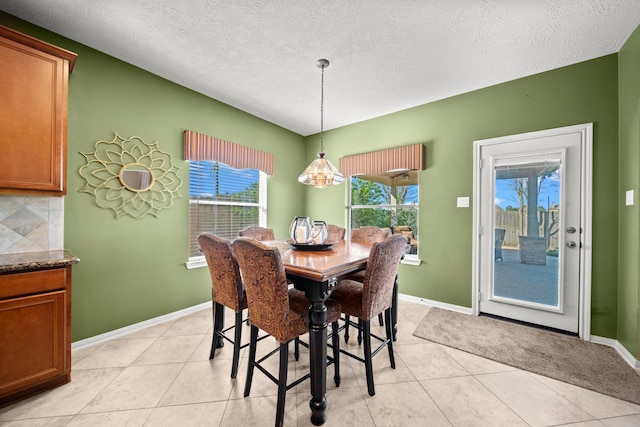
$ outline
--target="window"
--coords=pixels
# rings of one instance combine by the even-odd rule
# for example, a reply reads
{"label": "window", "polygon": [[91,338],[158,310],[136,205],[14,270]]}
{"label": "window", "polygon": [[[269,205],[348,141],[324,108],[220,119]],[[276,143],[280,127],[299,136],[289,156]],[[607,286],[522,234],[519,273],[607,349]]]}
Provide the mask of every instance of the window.
{"label": "window", "polygon": [[418,247],[418,196],[419,192],[418,177],[418,171],[408,171],[392,171],[378,175],[364,175],[352,176],[350,181],[348,210],[351,229],[367,225],[371,225],[383,228],[388,228],[394,233],[400,233],[406,236],[410,249],[405,258],[409,259],[413,258],[417,259]]}
{"label": "window", "polygon": [[248,226],[266,224],[266,174],[257,169],[237,169],[220,162],[211,160],[204,160],[196,161],[192,160],[189,164],[190,191],[189,210],[190,217],[189,230],[189,257],[188,268],[207,265],[200,251],[197,239],[198,235],[204,232],[209,232],[230,240],[234,239],[238,236],[238,231]]}
{"label": "window", "polygon": [[419,192],[418,173],[425,168],[424,144],[420,143],[341,157],[340,162],[340,171],[346,176],[350,176],[348,210],[350,229],[368,225],[388,228],[394,233],[400,233],[405,236],[410,247],[409,253],[404,257],[404,262],[417,265],[421,262],[418,258],[418,196]]}

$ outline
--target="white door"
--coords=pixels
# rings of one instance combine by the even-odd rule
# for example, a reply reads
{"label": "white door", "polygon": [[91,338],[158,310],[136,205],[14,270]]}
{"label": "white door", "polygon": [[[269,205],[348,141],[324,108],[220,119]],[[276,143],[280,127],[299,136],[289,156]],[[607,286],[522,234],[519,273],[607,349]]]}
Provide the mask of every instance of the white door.
{"label": "white door", "polygon": [[591,124],[476,141],[474,149],[477,157],[475,208],[476,232],[474,250],[477,313],[486,313],[575,333],[582,332],[580,326],[585,314],[586,291],[585,262],[585,235],[590,244],[590,179],[586,179],[590,168]]}

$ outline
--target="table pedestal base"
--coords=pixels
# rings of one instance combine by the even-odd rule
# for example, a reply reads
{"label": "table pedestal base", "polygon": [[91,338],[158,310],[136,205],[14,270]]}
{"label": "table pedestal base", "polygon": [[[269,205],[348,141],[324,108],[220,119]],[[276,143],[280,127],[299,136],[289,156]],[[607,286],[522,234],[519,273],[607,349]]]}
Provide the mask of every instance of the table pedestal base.
{"label": "table pedestal base", "polygon": [[321,425],[325,423],[327,418],[326,411],[327,406],[326,393],[327,340],[327,308],[325,302],[330,294],[330,289],[336,285],[336,279],[321,282],[295,277],[290,277],[296,288],[303,291],[311,303],[309,309],[309,343],[310,365],[310,378],[311,398],[309,404],[312,413],[310,419],[314,425]]}

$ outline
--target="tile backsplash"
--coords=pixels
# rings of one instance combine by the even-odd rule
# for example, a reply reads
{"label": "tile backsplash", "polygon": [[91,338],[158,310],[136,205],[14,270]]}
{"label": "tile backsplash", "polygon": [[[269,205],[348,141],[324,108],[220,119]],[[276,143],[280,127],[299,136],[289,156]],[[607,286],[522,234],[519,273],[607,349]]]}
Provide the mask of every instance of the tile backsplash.
{"label": "tile backsplash", "polygon": [[0,254],[46,251],[64,249],[64,197],[10,196],[0,196]]}

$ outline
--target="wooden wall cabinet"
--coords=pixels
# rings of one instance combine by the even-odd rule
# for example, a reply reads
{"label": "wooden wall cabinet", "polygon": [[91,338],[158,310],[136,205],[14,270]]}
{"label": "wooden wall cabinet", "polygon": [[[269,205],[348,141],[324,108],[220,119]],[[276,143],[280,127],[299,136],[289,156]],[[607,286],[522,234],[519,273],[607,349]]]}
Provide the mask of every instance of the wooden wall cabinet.
{"label": "wooden wall cabinet", "polygon": [[68,76],[75,62],[76,54],[15,31],[0,25],[0,194],[27,194],[60,196],[66,194],[66,184]]}
{"label": "wooden wall cabinet", "polygon": [[71,374],[71,265],[60,268],[5,274],[0,275],[0,406],[31,395],[49,388],[69,382]]}

